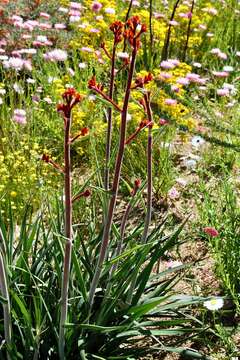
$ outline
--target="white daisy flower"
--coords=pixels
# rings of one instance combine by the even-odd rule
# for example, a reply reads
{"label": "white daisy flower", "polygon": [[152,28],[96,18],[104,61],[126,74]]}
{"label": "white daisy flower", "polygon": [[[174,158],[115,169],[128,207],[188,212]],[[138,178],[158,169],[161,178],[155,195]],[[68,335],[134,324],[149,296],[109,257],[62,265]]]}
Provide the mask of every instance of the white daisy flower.
{"label": "white daisy flower", "polygon": [[214,311],[218,310],[222,308],[224,304],[224,300],[221,298],[216,298],[218,297],[214,298],[213,298],[204,302],[204,307],[205,307],[209,310]]}

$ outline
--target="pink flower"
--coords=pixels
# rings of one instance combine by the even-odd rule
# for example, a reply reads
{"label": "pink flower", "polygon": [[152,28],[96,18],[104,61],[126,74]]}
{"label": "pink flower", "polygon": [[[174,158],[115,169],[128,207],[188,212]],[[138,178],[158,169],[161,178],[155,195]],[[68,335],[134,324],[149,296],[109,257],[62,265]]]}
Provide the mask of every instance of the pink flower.
{"label": "pink flower", "polygon": [[192,18],[192,12],[189,11],[188,13],[179,13],[179,17],[188,19]]}
{"label": "pink flower", "polygon": [[90,31],[92,33],[98,33],[101,31],[99,29],[95,28],[91,28]]}
{"label": "pink flower", "polygon": [[204,232],[212,237],[216,237],[219,236],[219,233],[215,228],[211,227],[207,227],[203,228],[203,230]]}
{"label": "pink flower", "polygon": [[168,197],[171,199],[176,199],[180,197],[180,193],[178,191],[175,187],[172,187],[168,192]]}
{"label": "pink flower", "polygon": [[222,78],[228,77],[229,75],[229,73],[225,71],[212,71],[212,74],[217,77]]}
{"label": "pink flower", "polygon": [[21,58],[17,57],[10,57],[7,61],[6,59],[3,63],[3,66],[6,68],[11,68],[16,70],[17,71],[25,69],[29,71],[33,70],[32,69],[32,65],[30,60],[25,60]]}
{"label": "pink flower", "polygon": [[38,16],[45,18],[45,19],[49,19],[50,17],[50,15],[49,14],[44,12],[40,12],[40,15]]}
{"label": "pink flower", "polygon": [[186,77],[190,82],[198,84],[205,84],[206,80],[206,79],[201,78],[199,74],[192,73],[188,73],[186,76]]}
{"label": "pink flower", "polygon": [[115,9],[108,7],[109,8],[105,8],[105,13],[107,14],[114,15],[115,13]]}
{"label": "pink flower", "polygon": [[215,54],[216,55],[220,53],[222,51],[218,48],[213,48],[210,52],[211,54]]}
{"label": "pink flower", "polygon": [[99,2],[93,2],[91,9],[92,7],[92,11],[97,12],[99,12],[101,9],[103,5]]}
{"label": "pink flower", "polygon": [[227,58],[227,54],[226,54],[222,52],[218,53],[217,56],[221,59],[226,60]]}
{"label": "pink flower", "polygon": [[208,27],[204,24],[199,24],[198,28],[199,26],[199,29],[204,30],[208,29],[206,28]]}
{"label": "pink flower", "polygon": [[167,125],[168,123],[168,121],[162,118],[160,118],[159,121],[159,125],[164,126],[162,125]]}
{"label": "pink flower", "polygon": [[82,9],[82,5],[80,3],[74,2],[70,2],[70,8],[76,10],[81,10]]}
{"label": "pink flower", "polygon": [[173,69],[175,66],[172,62],[168,61],[162,61],[160,65],[162,68],[167,69]]}
{"label": "pink flower", "polygon": [[23,125],[26,124],[26,111],[22,109],[15,109],[14,112],[13,120],[18,123]]}
{"label": "pink flower", "polygon": [[62,23],[56,23],[54,26],[55,29],[57,30],[61,30],[66,29],[66,25]]}
{"label": "pink flower", "polygon": [[72,9],[69,11],[69,15],[72,16],[76,17],[80,17],[81,14],[78,10]]}
{"label": "pink flower", "polygon": [[217,95],[222,96],[228,96],[229,94],[229,89],[225,88],[221,88],[223,89],[218,89],[217,91]]}
{"label": "pink flower", "polygon": [[53,50],[45,54],[44,53],[44,58],[45,60],[54,61],[65,61],[67,58],[67,52],[63,50],[59,49],[54,49],[56,50]]}
{"label": "pink flower", "polygon": [[52,28],[52,25],[48,23],[39,23],[38,27],[43,30],[47,30]]}
{"label": "pink flower", "polygon": [[160,73],[160,77],[162,77],[164,79],[170,79],[172,76],[170,73],[162,72]]}
{"label": "pink flower", "polygon": [[169,21],[169,24],[173,26],[176,26],[180,24],[176,21],[174,20],[170,20],[172,21]]}
{"label": "pink flower", "polygon": [[177,101],[174,99],[173,99],[167,98],[169,99],[165,99],[164,103],[167,105],[168,105],[172,106],[177,104]]}
{"label": "pink flower", "polygon": [[82,47],[80,50],[84,52],[88,52],[89,53],[93,52],[93,49],[92,49],[88,47]]}
{"label": "pink flower", "polygon": [[215,15],[219,12],[214,8],[210,8],[209,10],[208,8],[208,13],[212,15]]}
{"label": "pink flower", "polygon": [[180,89],[178,86],[174,85],[172,85],[171,88],[172,91],[176,93],[177,93],[181,90]]}
{"label": "pink flower", "polygon": [[189,79],[183,77],[179,77],[181,78],[178,78],[176,82],[181,85],[189,85],[189,81],[190,83]]}
{"label": "pink flower", "polygon": [[10,57],[9,60],[5,61],[3,65],[4,65],[5,68],[12,68],[16,70],[22,70],[24,65],[24,60],[20,58],[16,57]]}

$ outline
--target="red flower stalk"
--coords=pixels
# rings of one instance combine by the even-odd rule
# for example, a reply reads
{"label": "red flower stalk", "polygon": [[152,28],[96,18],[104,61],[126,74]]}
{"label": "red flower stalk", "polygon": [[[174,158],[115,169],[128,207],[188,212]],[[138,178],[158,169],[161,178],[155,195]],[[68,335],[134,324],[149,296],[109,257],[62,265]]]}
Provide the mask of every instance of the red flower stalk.
{"label": "red flower stalk", "polygon": [[171,33],[172,24],[171,21],[174,20],[175,14],[179,4],[181,0],[176,0],[175,4],[174,5],[172,13],[170,19],[168,28],[165,39],[164,44],[162,51],[161,59],[162,61],[167,59],[169,54],[169,49]]}
{"label": "red flower stalk", "polygon": [[141,44],[140,39],[140,35],[148,30],[145,24],[141,24],[141,22],[139,16],[133,16],[126,22],[124,34],[125,40],[126,38],[133,49],[134,47],[137,51],[140,48]]}
{"label": "red flower stalk", "polygon": [[112,57],[109,53],[104,42],[103,41],[100,45],[100,48],[102,48],[107,57],[111,60],[112,60]]}
{"label": "red flower stalk", "polygon": [[130,60],[128,59],[122,59],[123,61],[122,66],[118,69],[117,74],[124,69],[130,64]]}
{"label": "red flower stalk", "polygon": [[[115,168],[113,178],[113,183],[111,189],[111,196],[109,202],[107,215],[105,221],[99,256],[97,264],[91,285],[89,295],[89,310],[91,310],[94,300],[96,290],[102,270],[103,263],[106,257],[112,226],[119,186],[122,165],[124,153],[127,123],[127,118],[131,88],[132,81],[135,68],[136,57],[140,44],[139,38],[141,34],[146,28],[145,26],[141,25],[138,17],[134,17],[128,20],[127,30],[130,32],[125,34],[131,44],[132,42],[132,52],[131,61],[128,74],[128,77],[123,104],[123,108],[121,112],[120,136],[119,141],[118,150],[115,162]],[[136,27],[140,24],[140,29]]]}
{"label": "red flower stalk", "polygon": [[88,85],[89,89],[93,90],[94,91],[100,95],[107,101],[114,106],[114,107],[117,111],[122,112],[122,109],[107,95],[103,92],[103,85],[97,83],[96,80],[95,76],[94,76],[88,81]]}
{"label": "red flower stalk", "polygon": [[152,150],[153,144],[152,133],[153,119],[151,107],[150,102],[150,92],[147,92],[144,96],[145,107],[147,111],[148,120],[150,124],[148,126],[148,134],[147,155],[147,211],[145,219],[144,231],[142,237],[142,242],[145,243],[147,242],[148,232],[151,219],[152,209],[152,155]]}
{"label": "red flower stalk", "polygon": [[134,89],[139,88],[143,88],[144,86],[145,85],[152,81],[153,80],[153,76],[150,72],[149,74],[144,76],[145,77],[138,77],[135,81],[135,85],[131,88]]}
{"label": "red flower stalk", "polygon": [[[148,238],[148,233],[151,220],[152,212],[152,156],[153,158],[152,151],[152,130],[153,120],[150,102],[150,92],[144,93],[144,108],[145,108],[149,123],[148,130],[147,154],[147,210],[145,218],[144,229],[141,239],[142,243],[146,243]],[[134,291],[136,285],[137,277],[137,273],[135,273],[129,289],[127,299],[127,303],[135,305],[136,301],[133,297]]]}
{"label": "red flower stalk", "polygon": [[116,21],[112,23],[109,28],[114,34],[114,44],[120,43],[122,41],[123,37],[123,35],[124,23],[123,23],[120,21]]}
{"label": "red flower stalk", "polygon": [[72,143],[80,137],[84,137],[84,136],[88,135],[89,131],[90,130],[86,127],[82,128],[80,132],[71,139],[70,138],[70,143]]}
{"label": "red flower stalk", "polygon": [[79,199],[83,197],[87,198],[88,197],[91,195],[91,191],[88,189],[78,194],[72,198],[72,203]]}
{"label": "red flower stalk", "polygon": [[125,141],[125,145],[127,145],[137,136],[140,131],[141,131],[145,128],[151,126],[152,128],[153,123],[147,119],[141,121],[138,127],[132,135]]}
{"label": "red flower stalk", "polygon": [[96,82],[96,78],[97,77],[93,76],[92,77],[88,82],[88,88],[97,91],[95,90],[102,91],[103,89],[103,85],[99,83]]}
{"label": "red flower stalk", "polygon": [[182,61],[185,62],[185,60],[188,48],[189,41],[191,30],[192,19],[192,15],[194,10],[195,2],[196,1],[192,0],[192,3],[190,12],[188,13],[189,23],[188,21],[187,35],[186,42],[184,48],[182,57]]}
{"label": "red flower stalk", "polygon": [[71,260],[72,250],[72,187],[71,164],[70,147],[71,143],[70,134],[72,119],[72,115],[71,117],[73,107],[79,103],[81,99],[80,93],[79,95],[74,88],[68,88],[62,96],[64,101],[64,103],[58,105],[57,109],[63,113],[64,123],[64,180],[65,202],[65,236],[66,242],[65,244],[64,261],[62,278],[61,297],[61,310],[59,330],[59,340],[58,344],[59,348],[59,356],[61,360],[65,358],[64,352],[65,344],[65,328],[64,326],[67,318],[68,304],[68,293],[70,273]]}
{"label": "red flower stalk", "polygon": [[58,164],[53,161],[50,157],[50,156],[44,153],[42,156],[41,160],[52,165],[54,168],[58,170],[62,173],[64,173],[64,169]]}
{"label": "red flower stalk", "polygon": [[[141,185],[141,179],[136,179],[134,182],[134,186],[131,192],[131,196],[126,208],[124,214],[122,218],[120,229],[120,238],[117,244],[117,248],[116,250],[115,257],[118,257],[121,253],[123,249],[123,246],[125,231],[126,226],[129,215],[133,207],[133,201],[135,196]],[[111,281],[110,281],[114,272],[117,268],[118,266],[118,262],[112,266],[110,270],[109,278],[108,280],[109,284],[107,288],[106,294],[107,294],[111,287]]]}
{"label": "red flower stalk", "polygon": [[69,88],[65,90],[65,91],[62,95],[62,97],[65,101],[65,103],[61,103],[57,105],[57,111],[62,112],[63,112],[64,116],[64,118],[68,118],[70,117],[72,108],[76,105],[81,101],[81,95],[73,88]]}
{"label": "red flower stalk", "polygon": [[120,241],[117,248],[116,256],[118,256],[121,254],[122,246],[124,238],[125,230],[128,217],[133,205],[132,202],[133,199],[139,189],[141,185],[141,179],[136,179],[134,182],[134,186],[131,192],[131,197],[129,202],[127,206],[124,214],[122,220],[120,228]]}

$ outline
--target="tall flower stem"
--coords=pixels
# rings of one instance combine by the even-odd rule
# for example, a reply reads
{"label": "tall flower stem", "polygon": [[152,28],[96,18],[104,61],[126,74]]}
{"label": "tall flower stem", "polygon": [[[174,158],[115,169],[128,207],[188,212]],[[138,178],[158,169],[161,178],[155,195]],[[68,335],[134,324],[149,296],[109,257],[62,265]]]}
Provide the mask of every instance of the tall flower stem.
{"label": "tall flower stem", "polygon": [[[3,308],[4,328],[4,334],[6,343],[9,348],[10,348],[12,339],[12,332],[11,319],[10,302],[8,289],[6,272],[5,267],[5,265],[3,255],[1,249],[0,252],[0,288],[2,297],[7,301],[3,304]],[[7,351],[7,360],[11,360],[10,356]]]}
{"label": "tall flower stem", "polygon": [[[117,243],[117,247],[116,252],[113,256],[118,257],[121,253],[123,249],[123,243],[125,235],[125,231],[128,218],[131,211],[133,207],[133,201],[136,194],[140,186],[141,181],[137,179],[135,182],[135,184],[133,190],[132,190],[130,199],[127,205],[123,216],[122,219],[120,227],[120,238],[118,242]],[[112,276],[114,272],[117,268],[118,267],[118,263],[117,263],[113,265],[112,264],[109,275],[109,283],[107,289],[107,291],[110,287],[110,281]]]}
{"label": "tall flower stem", "polygon": [[102,266],[106,256],[110,235],[116,203],[118,193],[120,176],[123,158],[124,153],[126,132],[127,118],[127,113],[130,95],[131,89],[131,85],[135,68],[135,64],[137,52],[137,48],[135,45],[133,48],[131,62],[129,71],[128,78],[121,117],[120,136],[117,156],[115,164],[115,168],[113,180],[113,184],[111,190],[112,196],[111,196],[108,208],[108,212],[104,228],[103,236],[101,244],[100,252],[96,268],[93,279],[91,285],[89,295],[89,301],[90,311],[93,304],[95,293],[99,280],[101,274]]}
{"label": "tall flower stem", "polygon": [[[152,126],[148,126],[148,134],[147,155],[147,209],[143,234],[141,239],[142,243],[146,243],[148,234],[149,227],[151,219],[152,209],[152,148],[153,144],[152,133]],[[144,99],[146,107],[148,119],[152,124],[153,120],[152,113],[150,105],[150,93],[146,94],[144,94]]]}
{"label": "tall flower stem", "polygon": [[[147,154],[147,211],[146,213],[143,234],[141,240],[142,243],[146,243],[147,241],[148,234],[152,211],[152,147],[153,143],[152,136],[152,125],[148,126],[148,131]],[[127,297],[126,302],[131,305],[133,297],[135,286],[136,288],[137,277],[138,271],[134,271],[132,281],[129,288]],[[144,94],[144,99],[145,107],[147,114],[150,125],[151,124],[153,124],[153,120],[151,108],[150,103],[150,94],[149,92],[146,94]]]}
{"label": "tall flower stem", "polygon": [[[113,108],[109,107],[108,112],[108,117],[107,122],[108,120],[107,132],[106,147],[105,164],[104,185],[105,190],[108,191],[109,189],[109,166],[111,149],[112,131],[112,109]],[[116,48],[116,44],[114,43],[112,54],[111,65],[110,83],[109,92],[109,99],[113,99],[114,88],[115,70],[115,62]]]}
{"label": "tall flower stem", "polygon": [[174,19],[175,14],[178,6],[180,2],[180,0],[177,0],[174,5],[172,13],[170,19],[167,34],[166,32],[166,36],[163,49],[162,52],[161,60],[166,60],[168,58],[169,52],[169,48],[171,33],[171,27],[172,29],[171,21],[175,20]]}
{"label": "tall flower stem", "polygon": [[185,61],[186,55],[187,53],[189,40],[190,36],[192,20],[192,15],[194,10],[195,2],[196,1],[192,0],[192,3],[190,12],[189,23],[188,21],[187,36],[186,41],[183,52],[182,61]]}
{"label": "tall flower stem", "polygon": [[61,360],[65,358],[64,354],[65,342],[65,332],[64,325],[66,321],[67,316],[68,302],[68,298],[69,280],[71,260],[72,246],[72,206],[71,183],[71,167],[70,144],[70,137],[71,119],[71,115],[69,118],[65,118],[65,125],[64,148],[64,152],[65,174],[64,180],[65,200],[65,234],[66,240],[64,260],[63,275],[62,281],[61,300],[61,314],[60,318],[59,339],[59,355]]}
{"label": "tall flower stem", "polygon": [[150,45],[150,59],[152,59],[153,51],[153,28],[152,24],[153,12],[153,0],[150,0],[149,5],[149,37],[150,43],[149,41]]}

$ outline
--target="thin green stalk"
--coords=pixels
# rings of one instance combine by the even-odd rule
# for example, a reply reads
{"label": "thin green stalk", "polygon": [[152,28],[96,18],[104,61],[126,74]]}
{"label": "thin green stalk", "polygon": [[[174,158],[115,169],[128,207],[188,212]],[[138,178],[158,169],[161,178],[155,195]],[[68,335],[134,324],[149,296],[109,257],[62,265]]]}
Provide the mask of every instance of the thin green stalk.
{"label": "thin green stalk", "polygon": [[[7,278],[6,273],[4,260],[2,252],[2,250],[0,250],[0,287],[1,293],[3,297],[6,301],[3,305],[4,328],[4,334],[6,343],[8,348],[10,348],[12,340],[12,333],[11,318],[11,314],[10,301],[7,282]],[[7,349],[7,360],[11,360],[10,356]]]}

